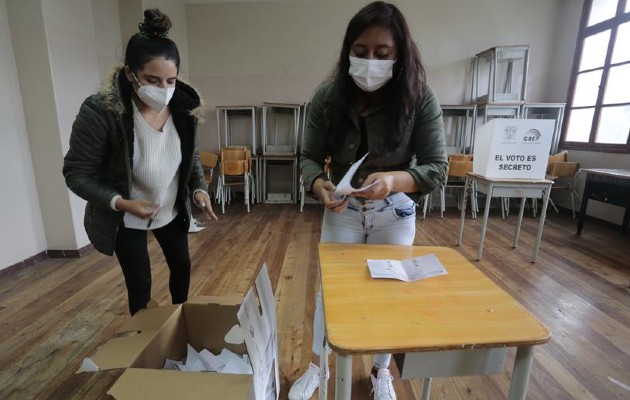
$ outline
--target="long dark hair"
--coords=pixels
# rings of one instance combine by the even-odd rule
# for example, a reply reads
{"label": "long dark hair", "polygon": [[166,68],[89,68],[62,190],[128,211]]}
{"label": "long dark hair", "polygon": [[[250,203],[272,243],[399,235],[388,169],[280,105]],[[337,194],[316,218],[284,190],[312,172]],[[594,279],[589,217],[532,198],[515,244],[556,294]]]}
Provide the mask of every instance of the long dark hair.
{"label": "long dark hair", "polygon": [[[178,72],[180,63],[180,55],[176,45],[167,35],[172,25],[170,18],[158,9],[146,9],[144,12],[144,21],[139,24],[139,32],[132,35],[128,42],[126,47],[124,64],[130,68],[133,73],[136,73],[143,68],[146,63],[157,57],[163,57],[167,60],[171,60],[175,62]],[[132,85],[121,71],[119,75],[119,86],[124,100],[128,105],[130,110],[130,100],[133,89]]]}
{"label": "long dark hair", "polygon": [[387,149],[393,149],[402,142],[404,131],[414,111],[415,105],[423,97],[426,78],[426,74],[421,61],[420,53],[410,34],[408,26],[402,14],[396,6],[382,1],[376,1],[363,7],[349,22],[343,42],[337,65],[332,75],[332,119],[328,129],[328,146],[338,146],[344,138],[340,137],[341,127],[347,124],[347,118],[345,114],[361,91],[354,83],[348,72],[350,64],[349,59],[350,50],[353,43],[366,29],[377,26],[382,27],[392,34],[396,44],[398,57],[394,66],[393,77],[381,90],[381,100],[387,110],[389,124],[394,128],[392,134],[387,135],[386,144]]}

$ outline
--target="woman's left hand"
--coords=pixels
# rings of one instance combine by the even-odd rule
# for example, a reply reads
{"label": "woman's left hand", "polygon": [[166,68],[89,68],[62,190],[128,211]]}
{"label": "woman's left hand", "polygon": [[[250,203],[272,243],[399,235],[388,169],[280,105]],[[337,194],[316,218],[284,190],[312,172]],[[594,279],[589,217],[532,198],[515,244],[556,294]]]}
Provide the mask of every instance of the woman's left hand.
{"label": "woman's left hand", "polygon": [[378,172],[369,175],[363,182],[362,187],[373,185],[369,189],[362,191],[352,193],[351,196],[364,198],[374,200],[378,200],[386,198],[392,191],[394,184],[394,175],[388,172]]}
{"label": "woman's left hand", "polygon": [[212,208],[211,201],[207,193],[199,191],[194,194],[196,204],[203,210],[206,217],[209,221],[213,220],[217,221],[218,219],[214,212]]}

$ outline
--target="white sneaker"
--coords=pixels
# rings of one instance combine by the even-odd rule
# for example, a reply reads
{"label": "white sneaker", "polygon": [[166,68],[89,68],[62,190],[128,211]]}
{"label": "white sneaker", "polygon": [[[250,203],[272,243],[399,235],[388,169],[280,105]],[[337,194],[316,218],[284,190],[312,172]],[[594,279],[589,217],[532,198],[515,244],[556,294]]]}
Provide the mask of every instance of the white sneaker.
{"label": "white sneaker", "polygon": [[[319,367],[311,362],[308,368],[301,377],[296,380],[291,387],[288,396],[289,400],[306,400],[310,399],[315,391],[319,386]],[[329,378],[329,373],[327,370],[326,382]]]}
{"label": "white sneaker", "polygon": [[385,368],[380,368],[378,371],[376,379],[371,373],[370,375],[373,387],[372,392],[374,395],[374,400],[396,400],[396,395],[393,386],[393,378],[391,375],[389,370]]}
{"label": "white sneaker", "polygon": [[189,228],[189,233],[195,233],[200,231],[206,228],[205,226],[198,221],[193,217],[191,216]]}

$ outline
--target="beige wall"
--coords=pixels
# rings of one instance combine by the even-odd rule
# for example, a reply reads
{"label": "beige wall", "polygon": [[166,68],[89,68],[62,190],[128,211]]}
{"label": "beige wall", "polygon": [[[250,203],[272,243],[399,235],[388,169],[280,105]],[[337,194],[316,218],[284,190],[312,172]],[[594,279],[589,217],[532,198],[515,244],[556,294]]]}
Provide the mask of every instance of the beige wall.
{"label": "beige wall", "polygon": [[[307,102],[315,88],[327,76],[334,66],[348,21],[367,1],[317,1],[279,1],[235,2],[212,4],[190,4],[187,8],[190,72],[192,81],[203,94],[210,109],[216,105],[250,104],[259,105],[264,101],[287,102]],[[569,12],[579,14],[582,5],[565,0],[480,0],[472,1],[450,0],[401,0],[396,2],[408,21],[412,34],[422,53],[430,84],[443,104],[461,104],[469,100],[471,59],[474,54],[496,45],[530,44],[531,48],[528,99],[539,102],[564,102],[577,26],[566,36],[558,36],[558,20],[566,11],[564,7],[573,7]],[[203,129],[202,147],[212,150],[218,149],[215,115],[211,113]],[[551,64],[558,47],[565,49],[559,54],[566,59]],[[548,85],[553,77],[554,86]]]}

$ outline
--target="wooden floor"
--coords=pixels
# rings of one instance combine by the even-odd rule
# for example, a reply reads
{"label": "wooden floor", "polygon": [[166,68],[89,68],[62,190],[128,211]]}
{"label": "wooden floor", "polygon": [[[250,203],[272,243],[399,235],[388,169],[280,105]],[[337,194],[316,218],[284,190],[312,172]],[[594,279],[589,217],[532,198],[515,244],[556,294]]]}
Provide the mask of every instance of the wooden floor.
{"label": "wooden floor", "polygon": [[[621,236],[619,227],[587,219],[582,237],[576,235],[576,221],[567,215],[549,212],[537,263],[529,263],[537,221],[530,216],[524,219],[519,248],[510,248],[516,216],[502,219],[497,209],[492,211],[482,261],[475,264],[548,326],[553,336],[549,343],[536,348],[527,398],[551,400],[573,399],[630,400],[630,236]],[[128,318],[125,287],[116,259],[93,252],[80,259],[49,259],[21,269],[0,275],[0,399],[100,399],[121,372],[109,371],[88,374],[74,374],[83,358],[88,356]],[[252,282],[255,268],[267,261],[277,301],[281,381],[281,398],[286,399],[289,386],[307,366],[310,358],[314,299],[318,284],[317,249],[322,215],[321,205],[307,205],[301,214],[295,205],[255,205],[248,214],[241,204],[231,204],[218,222],[201,232],[189,235],[193,266],[191,295],[243,295]],[[504,374],[488,377],[434,378],[431,396],[433,400],[483,399],[506,399],[514,352],[510,350]],[[435,211],[424,220],[418,219],[415,244],[454,247],[460,214],[451,208],[441,220]],[[170,302],[167,287],[167,268],[157,243],[151,238],[149,245],[153,263],[153,298],[163,305]],[[355,357],[352,399],[369,399],[370,385],[368,375],[371,357]],[[457,248],[467,259],[475,260],[481,221],[467,219],[463,245]],[[396,379],[395,384],[399,399],[420,399],[421,382]]]}

